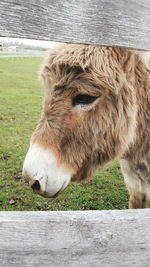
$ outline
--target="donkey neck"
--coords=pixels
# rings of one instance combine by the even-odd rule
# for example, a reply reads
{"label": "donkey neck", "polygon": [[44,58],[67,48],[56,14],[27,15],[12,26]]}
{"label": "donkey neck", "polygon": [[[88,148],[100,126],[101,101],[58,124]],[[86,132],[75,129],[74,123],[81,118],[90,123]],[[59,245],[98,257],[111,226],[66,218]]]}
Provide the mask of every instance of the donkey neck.
{"label": "donkey neck", "polygon": [[137,124],[135,140],[134,144],[131,144],[127,153],[125,153],[125,158],[129,158],[136,162],[139,162],[146,158],[150,158],[150,153],[149,149],[150,141],[150,53],[148,52],[134,52],[134,70],[133,68],[131,74],[128,73],[128,78],[129,82],[131,82],[136,94],[137,108]]}

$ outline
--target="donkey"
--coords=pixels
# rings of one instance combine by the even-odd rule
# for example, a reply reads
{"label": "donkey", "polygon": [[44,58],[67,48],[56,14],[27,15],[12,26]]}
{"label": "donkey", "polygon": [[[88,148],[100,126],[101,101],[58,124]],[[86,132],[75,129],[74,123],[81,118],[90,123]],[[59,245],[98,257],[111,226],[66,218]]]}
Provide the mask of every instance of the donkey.
{"label": "donkey", "polygon": [[148,59],[150,56],[147,52],[140,52],[127,49],[86,45],[62,44],[50,52],[41,69],[41,75],[45,89],[45,95],[43,103],[43,109],[40,121],[38,126],[31,137],[30,146],[24,161],[23,171],[23,175],[27,180],[32,189],[37,193],[45,197],[52,197],[57,195],[66,188],[71,180],[77,181],[90,178],[96,169],[103,166],[109,162],[120,160],[121,168],[129,194],[129,208],[144,208],[150,195],[150,66]]}

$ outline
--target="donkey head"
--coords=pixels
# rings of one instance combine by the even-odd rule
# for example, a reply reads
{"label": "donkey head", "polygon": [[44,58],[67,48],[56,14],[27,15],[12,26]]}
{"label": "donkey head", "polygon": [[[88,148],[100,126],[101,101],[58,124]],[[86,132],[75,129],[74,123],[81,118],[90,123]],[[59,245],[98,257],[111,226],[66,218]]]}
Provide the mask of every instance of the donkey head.
{"label": "donkey head", "polygon": [[42,115],[38,126],[31,138],[30,146],[24,162],[23,170],[23,174],[34,191],[46,197],[55,196],[65,188],[71,180],[83,180],[91,177],[96,169],[106,163],[122,156],[135,136],[136,118],[136,100],[131,82],[127,80],[128,72],[124,64],[129,56],[128,67],[132,72],[133,59],[129,52],[119,49],[81,45],[69,45],[62,45],[50,52],[49,56],[43,66],[41,71],[41,75],[44,82],[45,92]]}

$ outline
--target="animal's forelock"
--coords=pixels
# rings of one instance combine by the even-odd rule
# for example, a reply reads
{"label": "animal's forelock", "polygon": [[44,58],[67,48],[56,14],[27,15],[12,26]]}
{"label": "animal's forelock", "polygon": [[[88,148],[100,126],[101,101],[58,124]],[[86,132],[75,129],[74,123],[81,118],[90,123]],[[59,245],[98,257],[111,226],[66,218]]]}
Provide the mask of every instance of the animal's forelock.
{"label": "animal's forelock", "polygon": [[92,46],[83,45],[79,45],[65,44],[66,45],[61,45],[59,46],[55,49],[51,51],[50,52],[44,64],[41,72],[43,77],[44,77],[46,73],[47,75],[51,73],[51,75],[59,80],[64,76],[69,75],[75,76],[75,77],[79,75],[88,70],[86,69],[91,67],[91,65],[95,65],[94,58],[94,52],[96,48],[94,50]]}
{"label": "animal's forelock", "polygon": [[104,89],[112,90],[114,93],[118,94],[122,85],[126,80],[125,74],[121,68],[119,67],[125,63],[122,62],[126,62],[125,66],[125,71],[127,76],[128,71],[131,72],[131,66],[135,65],[130,60],[130,64],[127,64],[127,53],[125,49],[121,50],[120,49],[101,47],[97,47],[82,45],[67,44],[59,46],[54,50],[51,51],[42,69],[42,77],[44,81],[45,86],[48,90],[52,90],[52,88],[63,88],[63,92],[66,87],[71,88],[73,81],[74,83],[74,87],[78,86],[81,88],[82,84],[85,89],[85,86],[91,86],[91,92],[92,94],[95,87],[99,90]]}

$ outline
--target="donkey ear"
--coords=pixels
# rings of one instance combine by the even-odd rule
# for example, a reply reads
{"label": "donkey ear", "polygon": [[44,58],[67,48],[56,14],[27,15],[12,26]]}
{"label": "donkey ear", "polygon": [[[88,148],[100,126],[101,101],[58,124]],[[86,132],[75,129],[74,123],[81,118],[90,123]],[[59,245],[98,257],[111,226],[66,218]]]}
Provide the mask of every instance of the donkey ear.
{"label": "donkey ear", "polygon": [[72,70],[75,74],[76,75],[80,74],[86,71],[85,70],[83,67],[74,65],[74,66],[71,67]]}
{"label": "donkey ear", "polygon": [[84,69],[80,66],[73,65],[72,67],[72,63],[70,66],[67,62],[67,64],[63,62],[64,63],[58,63],[57,66],[58,66],[60,71],[63,72],[65,72],[65,74],[69,74],[71,72],[75,72],[73,73],[77,75],[82,73],[83,71],[84,73]]}
{"label": "donkey ear", "polygon": [[69,58],[68,55],[64,55],[63,58],[59,58],[59,61],[55,61],[54,65],[56,66],[57,65],[58,67],[58,64],[60,68],[65,68],[67,73],[68,72],[71,70],[72,70],[77,74],[79,74],[86,71],[87,70],[89,65],[83,60],[76,58],[70,56]]}

